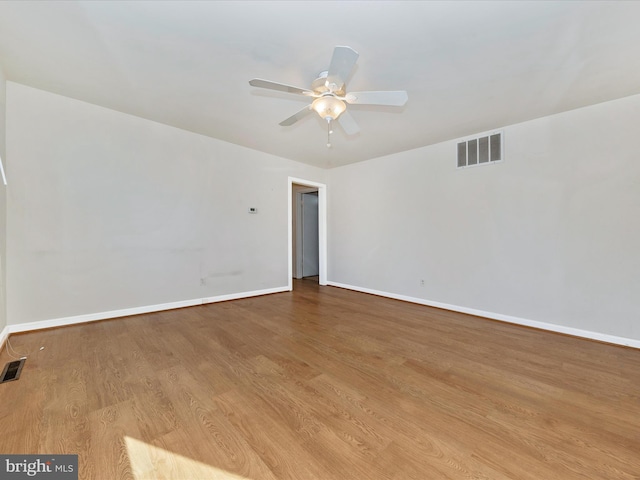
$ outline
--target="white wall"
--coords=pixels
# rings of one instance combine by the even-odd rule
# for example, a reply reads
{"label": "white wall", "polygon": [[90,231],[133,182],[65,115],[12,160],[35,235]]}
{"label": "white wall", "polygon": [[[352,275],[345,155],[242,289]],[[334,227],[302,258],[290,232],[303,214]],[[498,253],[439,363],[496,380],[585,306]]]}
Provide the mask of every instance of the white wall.
{"label": "white wall", "polygon": [[[7,312],[10,325],[237,293],[288,286],[287,231],[288,175],[325,183],[326,171],[11,82],[7,84],[7,136],[8,172],[11,182],[7,211]],[[259,208],[256,216],[247,213],[250,206]]]}
{"label": "white wall", "polygon": [[[6,264],[6,188],[0,178],[0,345],[2,344],[3,338],[2,332],[6,325],[6,272],[5,268]],[[6,78],[0,65],[0,156],[6,165],[5,133],[6,128]]]}
{"label": "white wall", "polygon": [[[576,329],[640,340],[640,221],[640,162],[635,137],[640,118],[640,95],[505,128],[506,161],[499,165],[455,170],[455,141],[326,171],[10,82],[7,83],[7,166],[10,184],[7,196],[7,316],[9,325],[287,286],[287,178],[291,176],[329,184],[329,281],[341,284]],[[258,207],[259,215],[248,215],[248,206]]]}
{"label": "white wall", "polygon": [[640,122],[640,95],[507,127],[505,131],[506,158],[505,163],[459,170],[455,169],[455,141],[449,142],[331,170],[328,177],[331,190],[329,213],[329,282],[497,314],[514,318],[557,325],[560,331],[582,330],[640,341],[640,155],[638,147],[638,126]]}

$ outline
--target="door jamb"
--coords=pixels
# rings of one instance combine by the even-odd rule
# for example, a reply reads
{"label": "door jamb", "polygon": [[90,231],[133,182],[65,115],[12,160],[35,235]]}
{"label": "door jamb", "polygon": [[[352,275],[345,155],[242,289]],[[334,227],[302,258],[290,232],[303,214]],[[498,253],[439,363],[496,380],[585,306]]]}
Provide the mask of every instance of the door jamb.
{"label": "door jamb", "polygon": [[293,218],[292,209],[292,204],[293,200],[292,195],[293,184],[317,188],[318,190],[318,224],[319,246],[319,285],[327,285],[327,272],[328,268],[327,261],[327,188],[325,184],[310,181],[293,177],[288,177],[288,290],[293,290],[293,241],[292,222]]}

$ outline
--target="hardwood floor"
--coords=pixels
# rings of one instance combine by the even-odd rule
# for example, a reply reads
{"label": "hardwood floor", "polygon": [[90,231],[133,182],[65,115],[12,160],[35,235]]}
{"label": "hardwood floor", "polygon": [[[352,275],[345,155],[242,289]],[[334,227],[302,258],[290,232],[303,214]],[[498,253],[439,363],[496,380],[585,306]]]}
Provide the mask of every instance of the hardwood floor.
{"label": "hardwood floor", "polygon": [[[0,385],[0,453],[78,453],[80,479],[340,479],[519,479],[640,479],[640,350],[598,343],[330,287],[302,279],[292,292],[11,336],[11,345],[20,353],[31,352],[18,381]],[[2,365],[12,359],[2,352]]]}

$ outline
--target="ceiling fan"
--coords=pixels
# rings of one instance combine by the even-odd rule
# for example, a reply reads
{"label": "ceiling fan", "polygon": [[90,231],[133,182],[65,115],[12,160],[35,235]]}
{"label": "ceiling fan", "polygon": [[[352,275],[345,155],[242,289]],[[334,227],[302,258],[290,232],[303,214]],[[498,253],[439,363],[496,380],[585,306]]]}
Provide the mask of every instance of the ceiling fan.
{"label": "ceiling fan", "polygon": [[353,118],[347,110],[347,104],[366,105],[403,106],[408,100],[407,91],[378,91],[346,92],[346,82],[353,70],[359,55],[356,51],[347,46],[336,46],[328,70],[321,72],[308,89],[257,78],[250,80],[251,86],[307,96],[314,99],[311,103],[290,117],[280,122],[280,126],[291,126],[306,116],[313,110],[322,118],[327,121],[327,147],[330,147],[331,122],[337,119],[346,134],[351,135],[359,133],[359,127]]}

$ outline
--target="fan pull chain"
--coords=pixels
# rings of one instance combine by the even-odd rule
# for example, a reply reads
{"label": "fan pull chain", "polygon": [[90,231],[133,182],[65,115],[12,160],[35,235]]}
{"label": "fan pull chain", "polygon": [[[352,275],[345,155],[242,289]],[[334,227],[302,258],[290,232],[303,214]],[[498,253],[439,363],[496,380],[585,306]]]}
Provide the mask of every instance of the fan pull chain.
{"label": "fan pull chain", "polygon": [[330,136],[332,132],[331,127],[331,118],[327,118],[327,148],[331,148]]}

